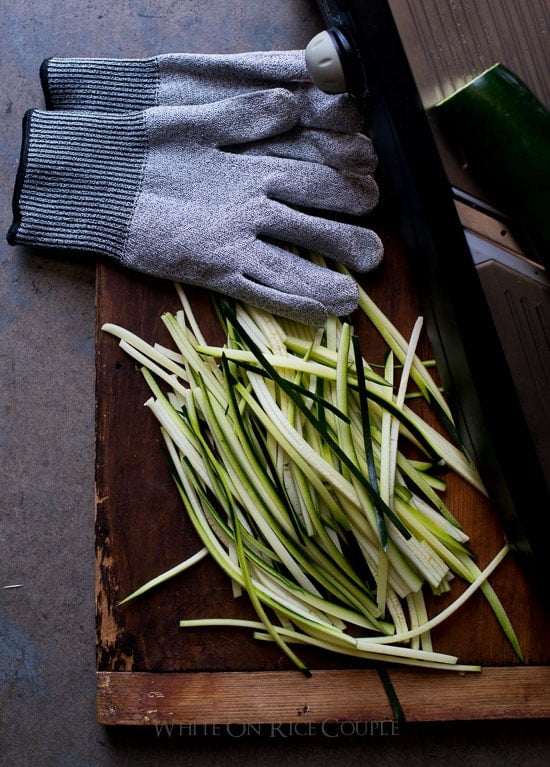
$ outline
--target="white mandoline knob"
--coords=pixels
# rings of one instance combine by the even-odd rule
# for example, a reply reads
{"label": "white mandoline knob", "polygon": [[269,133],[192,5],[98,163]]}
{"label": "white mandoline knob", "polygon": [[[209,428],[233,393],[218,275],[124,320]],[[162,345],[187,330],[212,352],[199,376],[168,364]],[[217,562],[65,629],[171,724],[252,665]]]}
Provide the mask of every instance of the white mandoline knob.
{"label": "white mandoline knob", "polygon": [[342,93],[346,91],[346,83],[344,73],[336,47],[331,36],[326,30],[317,34],[308,44],[305,51],[305,59],[308,72],[314,84],[321,90],[327,93]]}

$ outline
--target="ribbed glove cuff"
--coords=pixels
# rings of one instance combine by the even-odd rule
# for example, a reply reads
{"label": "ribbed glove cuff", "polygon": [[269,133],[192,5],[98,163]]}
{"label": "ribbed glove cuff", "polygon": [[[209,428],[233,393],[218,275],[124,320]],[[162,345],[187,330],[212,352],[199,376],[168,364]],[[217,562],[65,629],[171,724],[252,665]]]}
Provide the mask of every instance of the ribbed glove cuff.
{"label": "ribbed glove cuff", "polygon": [[13,198],[13,222],[7,235],[8,243],[64,249],[74,249],[121,258],[144,167],[147,142],[144,113],[136,112],[113,115],[73,112],[30,110],[24,117],[22,149]]}
{"label": "ribbed glove cuff", "polygon": [[147,59],[71,59],[53,58],[45,60],[41,66],[40,75],[47,108],[117,112],[123,110],[139,110],[156,105],[159,80],[158,59],[155,57]]}

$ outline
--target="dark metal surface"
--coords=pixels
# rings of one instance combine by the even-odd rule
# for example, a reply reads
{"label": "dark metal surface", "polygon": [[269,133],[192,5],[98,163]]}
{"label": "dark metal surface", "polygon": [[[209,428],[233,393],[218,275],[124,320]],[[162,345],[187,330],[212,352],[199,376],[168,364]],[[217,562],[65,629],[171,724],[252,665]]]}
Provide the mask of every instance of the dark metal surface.
{"label": "dark metal surface", "polygon": [[[550,108],[550,5],[548,0],[510,0],[496,3],[491,0],[422,0],[389,0],[416,82],[424,106],[429,110],[438,102],[496,63],[501,63],[517,74],[543,103]],[[451,153],[444,141],[438,140],[438,147],[444,161],[447,172],[453,184],[477,194],[483,194],[475,181]]]}
{"label": "dark metal surface", "polygon": [[548,54],[550,18],[550,8],[547,0],[515,0],[511,2],[493,2],[489,0],[464,0],[460,3],[453,0],[388,0],[402,36],[424,104],[428,108],[494,64],[499,62],[518,74],[544,103],[550,106],[550,67]]}

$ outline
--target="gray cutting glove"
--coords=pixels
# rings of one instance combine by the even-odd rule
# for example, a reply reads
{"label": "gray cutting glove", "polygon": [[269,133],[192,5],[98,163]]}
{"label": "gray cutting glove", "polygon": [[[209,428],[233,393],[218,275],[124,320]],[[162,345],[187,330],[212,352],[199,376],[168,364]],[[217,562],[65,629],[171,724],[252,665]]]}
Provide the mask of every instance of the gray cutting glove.
{"label": "gray cutting glove", "polygon": [[[324,217],[321,210],[363,215],[370,207],[372,199],[371,178],[339,170],[317,163],[259,154],[240,154],[229,151],[233,145],[265,139],[295,127],[300,116],[295,98],[285,89],[270,89],[203,105],[179,107],[158,107],[118,114],[105,113],[31,110],[25,117],[23,150],[14,195],[14,220],[7,237],[10,243],[81,250],[113,257],[125,266],[145,273],[212,289],[278,314],[320,326],[328,313],[347,314],[357,305],[357,289],[354,280],[289,253],[285,246],[308,248],[363,273],[379,264],[382,254],[381,240],[370,230]],[[297,209],[303,206],[320,208],[315,216]]]}
{"label": "gray cutting glove", "polygon": [[347,94],[329,95],[320,91],[310,80],[305,63],[304,51],[262,51],[234,54],[166,54],[144,59],[51,58],[42,63],[41,76],[47,108],[52,109],[85,110],[113,112],[167,105],[205,104],[234,96],[281,86],[292,92],[298,103],[300,117],[298,126],[283,136],[239,148],[239,151],[278,155],[328,164],[341,169],[352,169],[357,173],[371,174],[376,167],[376,157],[370,140],[361,133],[363,122],[359,108]]}

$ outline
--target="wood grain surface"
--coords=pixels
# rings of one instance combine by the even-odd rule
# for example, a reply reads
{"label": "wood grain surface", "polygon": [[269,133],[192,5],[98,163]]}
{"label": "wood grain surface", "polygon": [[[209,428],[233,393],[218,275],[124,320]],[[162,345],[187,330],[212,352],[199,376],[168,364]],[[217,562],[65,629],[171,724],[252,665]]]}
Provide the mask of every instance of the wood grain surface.
{"label": "wood grain surface", "polygon": [[[360,722],[380,723],[393,721],[393,714],[376,672],[372,670],[333,670],[319,669],[309,680],[292,672],[250,672],[245,676],[239,672],[168,674],[99,672],[98,677],[98,716],[103,724],[150,725],[184,724],[203,728],[207,725],[234,724],[300,724],[302,735],[310,724],[319,725],[308,732],[334,736],[335,726],[340,724],[343,732],[354,732],[348,724]],[[398,669],[392,671],[392,681],[408,722],[496,719],[546,718],[550,716],[550,668],[524,667],[516,668],[488,667],[479,674],[458,675],[454,673],[426,672]]]}
{"label": "wood grain surface", "polygon": [[[296,712],[306,701],[315,721],[328,718],[382,719],[390,715],[376,672],[363,665],[318,651],[302,653],[314,672],[311,680],[304,679],[275,648],[257,642],[244,629],[179,629],[180,618],[253,616],[245,598],[234,600],[226,578],[209,559],[145,596],[119,608],[116,603],[142,583],[173,566],[200,547],[169,476],[160,445],[157,423],[144,405],[149,393],[133,362],[120,350],[116,339],[100,330],[103,322],[117,322],[151,342],[169,342],[160,319],[162,312],[179,308],[173,285],[100,263],[97,270],[97,478],[96,533],[98,719],[109,724],[141,724],[154,721],[188,722],[226,721],[298,721]],[[491,579],[517,631],[525,657],[521,664],[506,640],[484,598],[479,593],[433,634],[434,649],[458,655],[460,663],[482,663],[482,674],[421,673],[410,669],[391,669],[391,676],[409,719],[426,720],[549,716],[550,617],[543,612],[512,557],[508,557]],[[419,311],[415,292],[392,221],[384,221],[378,227],[387,252],[382,268],[363,280],[364,287],[406,336]],[[481,567],[487,564],[505,541],[497,516],[487,500],[456,477],[450,477],[445,499],[469,535]],[[212,342],[222,341],[205,293],[195,288],[188,292],[204,332]],[[382,358],[383,347],[361,317],[356,325],[363,338],[365,355],[371,362]],[[431,613],[438,612],[465,587],[457,580],[450,595],[428,599]],[[431,354],[425,339],[423,354]]]}

